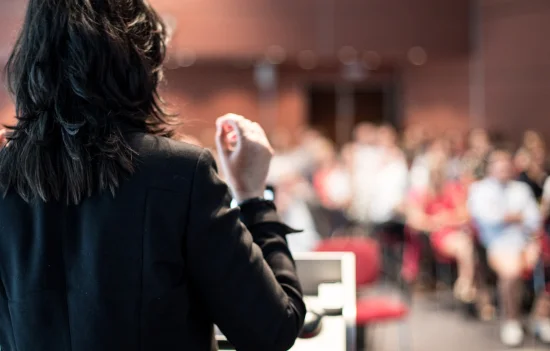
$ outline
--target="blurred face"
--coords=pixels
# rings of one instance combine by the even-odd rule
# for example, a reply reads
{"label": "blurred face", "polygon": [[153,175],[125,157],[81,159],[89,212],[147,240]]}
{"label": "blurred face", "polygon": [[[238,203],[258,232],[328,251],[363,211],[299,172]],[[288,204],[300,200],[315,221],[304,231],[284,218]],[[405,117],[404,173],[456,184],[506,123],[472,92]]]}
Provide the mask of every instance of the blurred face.
{"label": "blurred face", "polygon": [[446,140],[442,139],[437,139],[432,142],[428,150],[430,154],[437,155],[437,157],[441,158],[445,158],[448,156],[449,152],[449,144]]}
{"label": "blurred face", "polygon": [[489,139],[488,135],[486,131],[482,129],[478,129],[473,131],[472,132],[469,139],[469,141],[470,147],[474,149],[484,150],[488,148],[489,146]]}
{"label": "blurred face", "polygon": [[544,171],[546,164],[545,166],[546,160],[546,153],[543,147],[537,147],[530,152],[529,161],[528,165],[531,171],[535,171],[537,172]]}
{"label": "blurred face", "polygon": [[334,147],[328,140],[324,140],[319,142],[316,148],[316,155],[314,155],[319,166],[331,166],[335,162],[336,158],[336,153]]}
{"label": "blurred face", "polygon": [[383,126],[378,129],[378,145],[384,147],[392,147],[396,145],[397,138],[395,130],[392,128],[387,126]]}
{"label": "blurred face", "polygon": [[449,140],[452,153],[457,154],[458,154],[462,153],[465,149],[465,139],[463,134],[459,131],[453,131],[449,133],[448,134],[447,139]]}
{"label": "blurred face", "polygon": [[513,169],[512,156],[508,153],[503,151],[499,151],[494,153],[491,157],[489,161],[489,174],[494,178],[502,182],[505,182],[511,180],[513,176]]}
{"label": "blurred face", "polygon": [[418,125],[414,125],[406,128],[404,132],[403,139],[405,148],[411,149],[415,149],[419,148],[424,145],[427,139],[426,133],[423,127]]}
{"label": "blurred face", "polygon": [[439,189],[445,183],[446,179],[446,170],[447,160],[444,153],[436,153],[431,155],[429,161],[430,165],[429,174],[430,184],[433,189]]}
{"label": "blurred face", "polygon": [[541,136],[536,132],[532,130],[527,130],[524,134],[523,142],[525,147],[529,149],[533,149],[541,147],[543,147],[544,144]]}
{"label": "blurred face", "polygon": [[356,142],[361,144],[368,145],[372,144],[376,142],[376,134],[377,130],[375,126],[369,123],[360,123],[356,128],[354,133]]}

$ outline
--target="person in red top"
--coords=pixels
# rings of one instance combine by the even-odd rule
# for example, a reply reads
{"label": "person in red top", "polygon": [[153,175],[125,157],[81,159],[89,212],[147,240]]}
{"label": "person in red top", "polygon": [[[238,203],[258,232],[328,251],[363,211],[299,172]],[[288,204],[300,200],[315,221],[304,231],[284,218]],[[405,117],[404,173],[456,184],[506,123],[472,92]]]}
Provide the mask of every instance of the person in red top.
{"label": "person in red top", "polygon": [[474,282],[475,274],[475,260],[473,240],[470,234],[469,221],[466,203],[468,186],[465,178],[458,181],[451,181],[447,179],[447,159],[445,153],[432,155],[429,161],[429,182],[425,188],[417,189],[412,189],[409,200],[408,217],[409,226],[414,229],[428,234],[433,248],[437,255],[443,258],[455,260],[458,268],[458,277],[454,287],[454,291],[456,298],[464,302],[471,302],[475,299],[476,291]]}

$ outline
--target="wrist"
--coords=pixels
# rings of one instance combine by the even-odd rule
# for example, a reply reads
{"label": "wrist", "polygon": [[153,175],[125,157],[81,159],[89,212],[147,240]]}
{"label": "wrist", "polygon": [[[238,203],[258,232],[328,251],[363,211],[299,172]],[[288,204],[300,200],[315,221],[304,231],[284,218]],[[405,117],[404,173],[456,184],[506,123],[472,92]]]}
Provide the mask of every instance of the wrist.
{"label": "wrist", "polygon": [[239,205],[240,204],[249,201],[253,199],[257,199],[259,198],[263,199],[264,191],[263,189],[259,191],[247,192],[243,192],[235,191],[234,194],[235,199]]}
{"label": "wrist", "polygon": [[242,208],[243,207],[251,205],[253,205],[266,202],[268,200],[266,200],[262,197],[253,197],[255,198],[250,198],[240,202],[238,202],[238,206]]}

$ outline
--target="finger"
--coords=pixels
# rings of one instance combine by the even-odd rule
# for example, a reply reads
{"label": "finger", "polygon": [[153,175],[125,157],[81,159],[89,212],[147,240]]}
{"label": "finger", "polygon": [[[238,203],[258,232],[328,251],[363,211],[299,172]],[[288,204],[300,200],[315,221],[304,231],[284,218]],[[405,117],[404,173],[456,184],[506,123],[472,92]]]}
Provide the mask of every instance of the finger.
{"label": "finger", "polygon": [[224,129],[219,126],[218,126],[216,130],[216,134],[215,139],[217,150],[220,157],[226,155],[228,152],[227,146],[225,140],[225,135],[226,133]]}
{"label": "finger", "polygon": [[243,131],[242,130],[242,121],[245,120],[244,117],[236,115],[230,114],[228,114],[217,119],[216,124],[218,127],[223,128],[227,131],[233,130],[236,134],[239,139],[242,135]]}
{"label": "finger", "polygon": [[217,119],[216,124],[218,125],[222,125],[226,123],[228,121],[239,121],[245,119],[243,116],[238,115],[230,113],[222,116]]}
{"label": "finger", "polygon": [[265,131],[261,126],[261,125],[255,122],[252,125],[254,135],[255,139],[267,148],[273,154],[273,150]]}
{"label": "finger", "polygon": [[224,122],[224,126],[229,126],[229,131],[226,135],[225,139],[229,146],[231,147],[232,151],[237,151],[241,148],[244,137],[243,133],[243,129],[239,122],[231,119],[229,119]]}

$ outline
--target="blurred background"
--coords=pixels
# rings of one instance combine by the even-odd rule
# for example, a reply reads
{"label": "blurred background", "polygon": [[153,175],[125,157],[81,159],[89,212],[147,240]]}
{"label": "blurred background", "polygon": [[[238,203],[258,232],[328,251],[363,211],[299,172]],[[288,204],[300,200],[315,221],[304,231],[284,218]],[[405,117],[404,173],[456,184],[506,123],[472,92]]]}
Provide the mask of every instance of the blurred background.
{"label": "blurred background", "polygon": [[[198,137],[205,133],[217,116],[230,111],[261,120],[269,131],[280,129],[294,131],[305,126],[316,126],[337,142],[342,143],[351,136],[351,125],[364,120],[392,122],[399,128],[414,124],[427,125],[434,134],[451,128],[465,130],[474,127],[485,127],[508,135],[518,141],[523,127],[545,130],[550,124],[544,116],[549,106],[550,47],[542,39],[549,26],[550,4],[544,0],[296,0],[151,0],[153,4],[171,26],[173,32],[167,74],[166,97],[188,121],[187,132]],[[6,60],[24,11],[25,0],[0,0],[0,63]],[[13,115],[12,104],[0,87],[0,115],[5,122]],[[341,120],[341,126],[337,128],[336,120]]]}
{"label": "blurred background", "polygon": [[[500,350],[498,312],[498,302],[465,303],[456,299],[457,258],[442,256],[433,240],[424,240],[426,229],[415,221],[410,209],[424,212],[427,219],[434,214],[422,207],[414,197],[424,189],[442,189],[439,183],[459,183],[464,194],[473,181],[484,179],[486,158],[493,146],[505,144],[514,152],[514,176],[528,184],[541,205],[541,219],[546,221],[550,204],[550,182],[545,196],[543,190],[549,171],[545,140],[550,136],[550,44],[545,36],[550,30],[550,0],[150,0],[166,22],[172,34],[162,93],[170,108],[183,118],[182,139],[210,148],[214,146],[214,120],[230,111],[262,123],[276,150],[268,181],[275,186],[275,200],[286,222],[305,231],[288,239],[293,252],[320,250],[320,246],[335,238],[371,239],[380,254],[382,277],[376,282],[399,295],[403,303],[388,316],[360,321],[365,326],[388,320],[408,324],[404,332],[398,323],[371,329],[364,335],[373,350]],[[25,10],[25,0],[0,0],[0,66],[5,65]],[[14,123],[15,109],[3,85],[0,86],[0,124]],[[534,304],[534,277],[525,278],[526,306]],[[525,340],[525,350],[545,349],[532,335]],[[492,295],[496,285],[485,263],[488,272],[484,278]],[[483,262],[484,250],[476,243],[475,262]],[[352,251],[366,242],[361,240],[350,244]]]}

